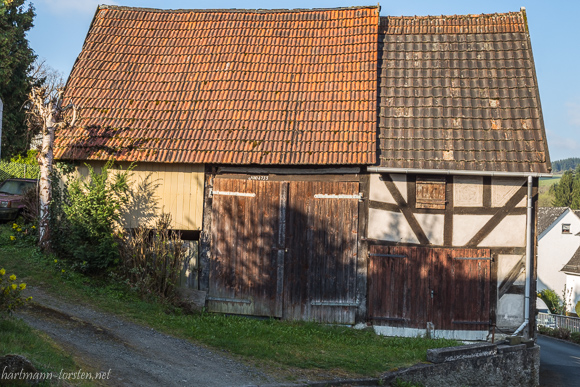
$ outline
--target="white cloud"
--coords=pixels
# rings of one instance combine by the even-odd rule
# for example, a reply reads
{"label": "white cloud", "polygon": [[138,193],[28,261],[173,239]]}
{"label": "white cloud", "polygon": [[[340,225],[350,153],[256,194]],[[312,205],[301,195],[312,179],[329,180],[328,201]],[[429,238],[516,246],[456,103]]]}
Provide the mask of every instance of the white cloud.
{"label": "white cloud", "polygon": [[[98,5],[103,3],[103,0],[37,0],[33,2],[38,5],[43,5],[48,8],[50,12],[55,14],[74,13],[93,14],[96,10]],[[108,0],[110,1],[106,1],[107,4],[115,4],[115,2]]]}

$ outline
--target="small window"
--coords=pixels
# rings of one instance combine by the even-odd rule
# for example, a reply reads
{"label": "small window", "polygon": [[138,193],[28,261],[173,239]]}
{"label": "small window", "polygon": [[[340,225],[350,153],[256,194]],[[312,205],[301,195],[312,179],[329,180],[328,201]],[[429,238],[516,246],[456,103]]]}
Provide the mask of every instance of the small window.
{"label": "small window", "polygon": [[562,224],[562,232],[563,234],[567,234],[571,233],[570,226],[572,225],[568,224]]}
{"label": "small window", "polygon": [[418,177],[416,183],[416,208],[445,209],[446,197],[446,184],[444,178],[430,178]]}

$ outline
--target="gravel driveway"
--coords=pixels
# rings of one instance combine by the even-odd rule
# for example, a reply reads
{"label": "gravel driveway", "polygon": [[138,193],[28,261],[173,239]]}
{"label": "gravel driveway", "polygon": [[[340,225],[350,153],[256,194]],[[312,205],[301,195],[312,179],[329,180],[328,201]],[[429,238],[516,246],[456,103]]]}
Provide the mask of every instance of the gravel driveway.
{"label": "gravel driveway", "polygon": [[82,363],[89,365],[93,372],[98,371],[110,372],[110,379],[104,384],[115,386],[234,386],[254,385],[276,383],[273,378],[254,368],[242,364],[224,356],[188,342],[127,321],[110,314],[96,311],[85,306],[62,301],[44,292],[40,288],[30,288],[28,293],[33,296],[35,304],[19,313],[19,316],[31,326],[46,333]]}

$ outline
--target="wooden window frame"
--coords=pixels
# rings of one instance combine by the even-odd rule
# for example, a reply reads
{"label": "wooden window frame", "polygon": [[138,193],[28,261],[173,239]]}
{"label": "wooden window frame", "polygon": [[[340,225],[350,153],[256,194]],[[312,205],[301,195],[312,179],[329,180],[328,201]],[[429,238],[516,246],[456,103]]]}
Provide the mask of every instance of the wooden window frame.
{"label": "wooden window frame", "polygon": [[437,209],[444,210],[447,202],[446,199],[446,181],[445,177],[418,176],[416,180],[416,193],[415,204],[416,208]]}

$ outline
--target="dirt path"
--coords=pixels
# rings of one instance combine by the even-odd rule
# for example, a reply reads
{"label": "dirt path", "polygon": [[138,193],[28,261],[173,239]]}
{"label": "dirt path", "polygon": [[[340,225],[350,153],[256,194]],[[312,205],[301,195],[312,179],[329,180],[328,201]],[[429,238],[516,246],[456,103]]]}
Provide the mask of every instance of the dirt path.
{"label": "dirt path", "polygon": [[262,372],[204,348],[122,319],[113,315],[96,311],[88,307],[59,300],[37,288],[29,288],[36,304],[19,313],[19,316],[31,326],[46,333],[81,362],[91,367],[93,371],[110,371],[110,379],[104,384],[115,386],[243,386],[275,383],[274,379]]}

